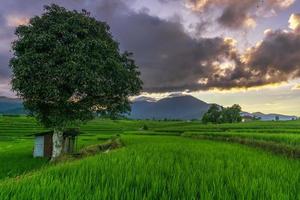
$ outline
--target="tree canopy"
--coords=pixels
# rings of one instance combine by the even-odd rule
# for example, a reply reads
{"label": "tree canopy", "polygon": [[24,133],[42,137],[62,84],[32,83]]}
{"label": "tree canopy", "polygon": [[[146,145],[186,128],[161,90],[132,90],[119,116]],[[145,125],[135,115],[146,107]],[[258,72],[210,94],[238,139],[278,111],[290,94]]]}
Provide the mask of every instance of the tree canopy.
{"label": "tree canopy", "polygon": [[202,121],[205,123],[211,122],[212,123],[218,123],[220,119],[221,109],[221,107],[215,104],[212,104],[209,109],[204,115],[202,118]]}
{"label": "tree canopy", "polygon": [[23,100],[25,108],[29,110],[44,126],[52,128],[59,127],[61,128],[78,121],[84,121],[92,119],[95,112],[105,113],[114,116],[120,113],[129,112],[130,106],[128,97],[132,95],[137,95],[141,89],[142,82],[139,77],[140,74],[137,66],[132,58],[132,54],[127,52],[121,53],[118,44],[113,38],[108,25],[91,17],[87,11],[70,11],[57,5],[44,6],[44,13],[40,16],[36,16],[30,19],[29,24],[18,26],[15,33],[17,37],[12,46],[13,52],[13,57],[10,62],[13,74],[12,79],[12,87]]}
{"label": "tree canopy", "polygon": [[241,122],[242,118],[240,114],[241,110],[241,108],[239,105],[235,104],[234,105],[230,107],[224,108],[215,104],[212,104],[208,111],[205,113],[202,119],[202,122],[205,123],[232,123]]}

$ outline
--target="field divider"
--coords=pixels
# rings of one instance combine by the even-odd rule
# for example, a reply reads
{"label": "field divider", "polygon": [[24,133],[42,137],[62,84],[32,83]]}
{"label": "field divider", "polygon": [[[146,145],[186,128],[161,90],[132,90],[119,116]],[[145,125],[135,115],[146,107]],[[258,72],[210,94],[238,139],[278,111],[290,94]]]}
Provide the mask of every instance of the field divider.
{"label": "field divider", "polygon": [[271,141],[260,140],[250,139],[238,137],[229,137],[217,135],[214,136],[210,135],[188,135],[182,134],[183,137],[188,137],[194,139],[201,139],[218,141],[222,141],[232,143],[236,143],[244,145],[251,147],[253,147],[267,151],[278,155],[282,155],[293,159],[300,159],[300,149],[296,147],[275,142]]}
{"label": "field divider", "polygon": [[95,155],[101,153],[107,153],[113,150],[121,148],[125,146],[125,144],[124,144],[119,136],[118,136],[110,139],[104,143],[91,145],[84,148],[80,150],[76,153],[72,154],[67,154],[63,155],[54,162],[57,163],[58,163],[66,161],[70,161],[78,159],[81,159],[86,157]]}

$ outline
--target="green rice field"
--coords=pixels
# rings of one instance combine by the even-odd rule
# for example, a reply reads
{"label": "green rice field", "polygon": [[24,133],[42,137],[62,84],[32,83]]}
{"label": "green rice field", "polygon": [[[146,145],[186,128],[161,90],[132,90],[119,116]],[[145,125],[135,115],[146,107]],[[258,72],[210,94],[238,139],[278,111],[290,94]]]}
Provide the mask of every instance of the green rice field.
{"label": "green rice field", "polygon": [[249,199],[273,199],[300,200],[300,121],[276,122],[252,122],[233,124],[206,125],[196,121],[158,121],[110,120],[96,119],[79,127],[82,133],[78,139],[77,151],[93,145],[103,143],[113,137],[118,136],[124,145],[120,148],[79,159],[71,160],[59,163],[50,163],[44,158],[32,158],[33,144],[33,137],[28,135],[44,130],[31,117],[0,117],[0,199],[120,199]]}

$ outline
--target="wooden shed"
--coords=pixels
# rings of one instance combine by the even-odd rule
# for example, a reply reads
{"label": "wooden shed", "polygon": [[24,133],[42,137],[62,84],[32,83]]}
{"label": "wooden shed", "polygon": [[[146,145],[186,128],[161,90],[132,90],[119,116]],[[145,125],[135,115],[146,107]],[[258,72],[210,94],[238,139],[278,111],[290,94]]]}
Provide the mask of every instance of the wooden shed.
{"label": "wooden shed", "polygon": [[[33,157],[46,157],[51,158],[52,154],[53,140],[53,131],[45,131],[47,132],[43,132],[34,134],[32,135],[35,136],[35,142],[34,146]],[[78,129],[69,129],[63,132],[63,153],[74,153],[76,149],[76,138],[79,133]]]}

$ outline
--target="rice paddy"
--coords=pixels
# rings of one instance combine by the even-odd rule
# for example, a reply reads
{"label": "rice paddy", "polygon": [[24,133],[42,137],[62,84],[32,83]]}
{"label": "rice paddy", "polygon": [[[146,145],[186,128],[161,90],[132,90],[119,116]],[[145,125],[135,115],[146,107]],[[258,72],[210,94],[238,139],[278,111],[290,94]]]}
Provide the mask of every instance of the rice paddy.
{"label": "rice paddy", "polygon": [[[116,121],[96,119],[80,127],[83,134],[79,136],[78,150],[90,145],[101,143],[118,134],[125,146],[118,149],[73,161],[53,164],[44,159],[32,159],[33,137],[28,135],[43,130],[32,118],[22,117],[0,117],[0,199],[277,199],[300,199],[300,160],[278,153],[240,143],[238,144],[231,140],[218,140],[221,138],[236,138],[275,144],[278,144],[277,148],[291,147],[295,149],[299,149],[300,121],[280,122],[253,122],[236,124],[204,125],[196,121],[191,122],[177,121],[143,121],[121,120]],[[198,136],[210,136],[202,138]]]}

